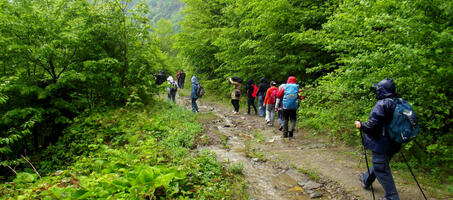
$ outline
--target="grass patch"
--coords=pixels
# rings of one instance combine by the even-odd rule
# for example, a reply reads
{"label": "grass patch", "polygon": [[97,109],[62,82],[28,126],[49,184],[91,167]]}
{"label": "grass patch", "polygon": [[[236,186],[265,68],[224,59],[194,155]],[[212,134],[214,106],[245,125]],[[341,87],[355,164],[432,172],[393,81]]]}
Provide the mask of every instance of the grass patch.
{"label": "grass patch", "polygon": [[238,163],[233,163],[229,165],[229,170],[231,173],[238,174],[242,174],[243,167],[243,163],[241,162],[236,162]]}
{"label": "grass patch", "polygon": [[265,138],[263,132],[262,134],[260,130],[255,130],[253,134],[254,137],[253,140],[255,143],[260,143],[265,141]]}
{"label": "grass patch", "polygon": [[250,141],[246,141],[245,143],[245,147],[244,152],[246,156],[246,157],[254,159],[259,159],[257,160],[263,162],[267,160],[265,157],[265,156],[264,152],[257,148],[253,146],[252,142]]}
{"label": "grass patch", "polygon": [[200,112],[195,115],[197,116],[195,116],[198,121],[204,124],[207,123],[214,121],[218,119],[218,115],[217,117],[213,112]]}
{"label": "grass patch", "polygon": [[305,169],[298,167],[297,167],[293,165],[292,167],[296,168],[296,170],[302,173],[307,175],[311,179],[317,182],[321,181],[320,180],[320,173],[312,169]]}
{"label": "grass patch", "polygon": [[222,134],[221,136],[220,134],[220,136],[222,147],[228,150],[232,149],[231,148],[228,144],[228,137]]}

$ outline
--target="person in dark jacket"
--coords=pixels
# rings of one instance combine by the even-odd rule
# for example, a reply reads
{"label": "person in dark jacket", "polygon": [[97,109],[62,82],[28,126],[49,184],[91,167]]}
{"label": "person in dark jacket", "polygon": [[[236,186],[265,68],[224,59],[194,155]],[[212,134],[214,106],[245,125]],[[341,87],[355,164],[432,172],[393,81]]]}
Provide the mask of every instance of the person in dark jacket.
{"label": "person in dark jacket", "polygon": [[258,99],[259,111],[259,115],[260,117],[264,117],[265,115],[265,107],[263,105],[266,94],[267,91],[270,86],[265,77],[262,77],[260,81],[258,93]]}
{"label": "person in dark jacket", "polygon": [[257,109],[254,103],[255,99],[255,97],[253,97],[254,86],[253,85],[254,82],[253,79],[249,79],[246,85],[247,96],[248,98],[247,102],[248,104],[248,109],[247,114],[250,114],[250,106],[254,106],[253,107],[256,115],[257,113]]}
{"label": "person in dark jacket", "polygon": [[390,168],[389,163],[394,154],[398,152],[401,148],[401,144],[395,142],[389,138],[388,133],[385,127],[391,123],[396,105],[391,100],[391,98],[396,98],[396,94],[394,82],[392,79],[385,79],[373,85],[376,89],[377,100],[378,100],[373,109],[370,113],[368,122],[355,121],[356,128],[361,129],[364,133],[364,146],[372,151],[372,166],[369,173],[368,172],[358,175],[364,189],[370,188],[376,177],[383,187],[385,191],[385,196],[382,200],[399,200],[398,194],[392,175]]}
{"label": "person in dark jacket", "polygon": [[178,85],[179,88],[184,89],[185,75],[186,77],[186,75],[183,70],[179,70],[176,76],[177,81]]}
{"label": "person in dark jacket", "polygon": [[199,82],[196,76],[192,76],[191,80],[192,86],[191,91],[191,95],[192,111],[195,113],[199,112],[199,109],[196,102],[198,98],[197,91],[198,85],[199,87]]}

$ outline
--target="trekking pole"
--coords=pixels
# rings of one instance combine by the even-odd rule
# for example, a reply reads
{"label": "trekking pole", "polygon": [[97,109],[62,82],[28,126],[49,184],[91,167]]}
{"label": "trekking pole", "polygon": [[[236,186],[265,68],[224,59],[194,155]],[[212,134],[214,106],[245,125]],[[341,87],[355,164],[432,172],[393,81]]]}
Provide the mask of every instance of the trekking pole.
{"label": "trekking pole", "polygon": [[427,198],[424,193],[424,192],[418,182],[413,172],[406,159],[403,153],[402,152],[401,150],[400,152],[402,156],[404,161],[409,169],[410,172],[414,179],[422,194],[425,200],[427,200]]}
{"label": "trekking pole", "polygon": [[360,168],[361,164],[362,161],[364,156],[363,151],[362,153],[358,164],[358,168]]}
{"label": "trekking pole", "polygon": [[[366,162],[368,177],[370,174],[370,172],[368,162],[366,151],[366,149],[364,143],[363,132],[361,128],[360,129],[360,133],[362,142],[363,152],[363,153],[365,157],[365,162]],[[371,183],[370,188],[372,192],[373,200],[375,200],[375,196],[374,191],[372,184]]]}

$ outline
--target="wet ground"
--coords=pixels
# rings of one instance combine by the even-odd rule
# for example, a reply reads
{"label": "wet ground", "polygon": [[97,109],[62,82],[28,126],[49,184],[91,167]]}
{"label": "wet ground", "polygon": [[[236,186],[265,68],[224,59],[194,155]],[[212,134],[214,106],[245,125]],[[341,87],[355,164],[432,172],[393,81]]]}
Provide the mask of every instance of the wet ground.
{"label": "wet ground", "polygon": [[[201,115],[207,115],[202,121],[204,128],[204,134],[209,140],[198,146],[197,150],[206,149],[215,152],[217,159],[227,165],[242,165],[242,172],[247,182],[250,199],[263,199],[275,200],[292,199],[296,200],[315,199],[336,199],[340,200],[365,199],[372,199],[371,192],[361,189],[356,177],[364,168],[358,166],[359,155],[355,154],[347,147],[332,144],[328,141],[314,137],[307,133],[297,130],[293,139],[281,138],[282,133],[276,127],[267,127],[264,123],[264,119],[254,115],[239,114],[235,116],[228,107],[206,101],[202,99],[198,101]],[[401,200],[415,200],[422,199],[416,187],[408,186],[398,187]],[[180,96],[177,103],[190,109],[190,99]],[[375,182],[374,186],[377,199],[384,196],[383,191],[379,184]]]}

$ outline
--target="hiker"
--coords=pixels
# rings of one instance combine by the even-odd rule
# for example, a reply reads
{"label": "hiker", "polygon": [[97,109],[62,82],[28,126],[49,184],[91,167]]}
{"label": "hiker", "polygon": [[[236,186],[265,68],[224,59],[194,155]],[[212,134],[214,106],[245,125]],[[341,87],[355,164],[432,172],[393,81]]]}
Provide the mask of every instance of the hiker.
{"label": "hiker", "polygon": [[156,85],[160,85],[164,83],[167,77],[166,76],[164,71],[162,70],[160,70],[158,74],[151,74],[155,77],[156,81]]}
{"label": "hiker", "polygon": [[[276,105],[275,104],[276,109],[275,107],[275,112],[277,112],[277,121],[278,121],[280,126],[279,129],[281,131],[283,131],[283,122],[284,124],[283,115],[283,104],[281,100],[277,98]],[[285,84],[284,83],[282,84],[278,87],[278,92],[284,88]]]}
{"label": "hiker", "polygon": [[257,86],[252,83],[254,83],[253,79],[249,79],[247,83],[245,90],[246,89],[248,96],[247,102],[248,106],[247,114],[249,115],[250,113],[250,106],[253,106],[255,112],[255,116],[257,113],[257,109],[254,103],[256,97],[258,92],[258,88]]}
{"label": "hiker", "polygon": [[360,129],[365,133],[363,138],[364,146],[372,151],[372,165],[368,172],[359,175],[359,179],[363,188],[368,190],[377,177],[377,179],[383,187],[385,191],[385,197],[381,200],[399,200],[398,194],[392,175],[389,163],[394,154],[398,152],[401,148],[402,145],[390,139],[388,135],[388,131],[385,127],[389,125],[392,120],[394,111],[396,106],[392,101],[392,98],[396,98],[396,94],[394,82],[392,79],[385,79],[372,86],[376,88],[376,98],[378,100],[373,109],[370,113],[368,122],[355,121],[356,128]]}
{"label": "hiker", "polygon": [[273,126],[274,124],[275,111],[275,106],[278,90],[278,89],[276,86],[276,82],[272,81],[271,81],[270,85],[271,87],[267,90],[264,102],[263,103],[263,107],[267,108],[266,109],[266,114],[265,118],[266,120],[266,124],[269,126]]}
{"label": "hiker", "polygon": [[230,83],[234,85],[234,87],[231,96],[231,101],[234,108],[233,112],[234,114],[238,114],[239,112],[239,103],[241,96],[241,85],[242,79],[241,79],[237,77],[232,77],[234,78],[229,78]]}
{"label": "hiker", "polygon": [[191,93],[192,111],[195,113],[199,112],[199,109],[196,102],[199,97],[197,93],[197,90],[200,85],[199,81],[198,80],[195,75],[193,77],[192,75],[191,82],[192,84]]}
{"label": "hiker", "polygon": [[172,78],[174,77],[170,76],[167,78],[168,84],[167,90],[168,98],[168,99],[171,103],[171,101],[175,102],[175,98],[177,90],[178,87],[176,81]]}
{"label": "hiker", "polygon": [[260,117],[264,117],[265,115],[265,107],[261,105],[263,105],[266,94],[267,91],[269,87],[269,83],[267,83],[267,79],[264,77],[262,77],[260,81],[258,94],[258,98],[259,114]]}
{"label": "hiker", "polygon": [[177,74],[176,73],[176,77],[178,85],[179,88],[184,89],[185,75],[186,77],[186,75],[183,70],[179,70]]}
{"label": "hiker", "polygon": [[[277,97],[281,102],[282,100],[283,108],[283,136],[284,138],[293,137],[293,131],[294,133],[297,117],[297,111],[299,102],[303,97],[299,95],[300,91],[299,90],[299,86],[296,81],[296,77],[290,76],[287,81],[287,84],[278,92]],[[290,121],[290,128],[288,126]]]}

